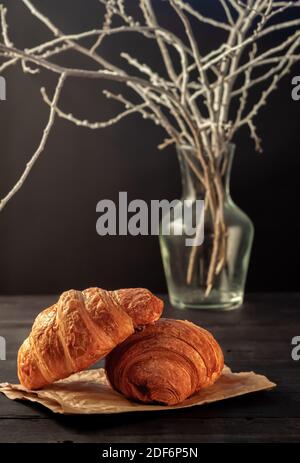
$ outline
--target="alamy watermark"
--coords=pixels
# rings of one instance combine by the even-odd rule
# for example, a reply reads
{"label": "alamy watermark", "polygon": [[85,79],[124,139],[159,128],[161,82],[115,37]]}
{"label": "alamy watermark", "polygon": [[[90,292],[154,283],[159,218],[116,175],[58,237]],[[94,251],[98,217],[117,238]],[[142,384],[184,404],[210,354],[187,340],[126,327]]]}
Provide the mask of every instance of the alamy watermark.
{"label": "alamy watermark", "polygon": [[6,360],[6,341],[4,337],[0,336],[0,361]]}
{"label": "alamy watermark", "polygon": [[4,77],[2,76],[0,76],[0,99],[1,101],[5,101],[6,99],[6,81]]}
{"label": "alamy watermark", "polygon": [[166,199],[160,200],[151,200],[150,207],[144,200],[138,199],[133,200],[128,203],[127,192],[120,192],[118,206],[112,200],[106,199],[97,202],[96,211],[101,214],[96,223],[96,231],[100,236],[132,235],[132,236],[145,235],[180,235],[185,236],[185,246],[198,246],[202,244],[204,239],[204,201],[191,199],[183,200],[174,200],[170,202]]}
{"label": "alamy watermark", "polygon": [[291,352],[291,356],[294,361],[299,361],[300,359],[300,336],[295,336],[294,338],[293,336],[291,343],[293,347]]}
{"label": "alamy watermark", "polygon": [[293,87],[291,95],[293,100],[296,101],[300,100],[300,76],[294,76],[292,79],[292,83]]}

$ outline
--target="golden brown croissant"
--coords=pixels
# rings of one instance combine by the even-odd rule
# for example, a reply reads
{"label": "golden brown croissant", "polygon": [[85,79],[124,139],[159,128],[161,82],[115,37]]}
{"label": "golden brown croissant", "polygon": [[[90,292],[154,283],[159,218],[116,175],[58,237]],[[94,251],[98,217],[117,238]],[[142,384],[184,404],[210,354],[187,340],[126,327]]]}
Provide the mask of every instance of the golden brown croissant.
{"label": "golden brown croissant", "polygon": [[154,324],[145,327],[128,338],[111,352],[106,360],[106,372],[111,385],[117,390],[129,398],[148,403],[156,402],[168,405],[175,405],[183,401],[188,397],[203,388],[212,385],[221,374],[224,364],[223,353],[218,343],[209,332],[190,322],[178,320],[161,319]]}
{"label": "golden brown croissant", "polygon": [[156,321],[161,315],[163,308],[163,302],[146,289],[123,289],[115,291],[107,291],[97,288],[90,288],[82,292],[73,290],[67,291],[62,294],[56,304],[46,309],[38,315],[33,325],[31,333],[20,348],[18,355],[18,374],[21,384],[30,389],[37,389],[88,367],[102,358],[116,346],[123,341],[134,332],[135,327]]}

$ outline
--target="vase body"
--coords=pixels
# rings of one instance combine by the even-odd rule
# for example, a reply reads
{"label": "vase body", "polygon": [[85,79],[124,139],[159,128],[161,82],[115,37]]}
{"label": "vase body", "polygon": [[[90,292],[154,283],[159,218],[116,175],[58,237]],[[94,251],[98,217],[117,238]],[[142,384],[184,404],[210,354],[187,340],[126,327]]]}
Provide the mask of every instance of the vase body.
{"label": "vase body", "polygon": [[[224,225],[219,239],[223,240],[222,257],[209,286],[207,284],[214,251],[214,240],[217,232],[214,227],[215,222],[209,208],[205,206],[203,220],[204,238],[202,244],[194,246],[186,246],[186,235],[171,233],[176,228],[185,227],[184,223],[178,225],[178,217],[171,219],[170,234],[160,233],[160,246],[170,300],[173,305],[178,308],[188,308],[228,310],[239,307],[243,302],[245,285],[254,232],[253,224],[249,218],[233,201],[230,195],[230,184],[231,168],[235,149],[233,145],[229,145],[225,161],[220,169],[220,177],[223,194],[221,206]],[[181,201],[186,200],[192,203],[199,199],[207,201],[207,189],[203,187],[199,179],[191,168],[187,160],[191,153],[189,148],[177,147],[182,177],[182,196]]]}

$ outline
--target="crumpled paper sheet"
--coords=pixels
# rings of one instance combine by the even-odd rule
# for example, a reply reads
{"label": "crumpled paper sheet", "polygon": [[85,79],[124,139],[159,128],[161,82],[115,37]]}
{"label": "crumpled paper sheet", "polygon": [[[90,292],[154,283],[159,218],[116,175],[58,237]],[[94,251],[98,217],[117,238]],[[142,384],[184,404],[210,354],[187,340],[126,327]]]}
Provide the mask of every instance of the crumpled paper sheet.
{"label": "crumpled paper sheet", "polygon": [[232,373],[230,369],[225,366],[222,375],[214,385],[200,391],[180,404],[175,406],[151,405],[134,402],[127,399],[112,389],[106,378],[104,369],[89,370],[80,372],[37,391],[28,390],[22,386],[5,383],[0,384],[0,391],[12,400],[20,399],[39,403],[56,413],[65,414],[112,414],[117,413],[177,409],[210,403],[258,391],[272,389],[277,385],[270,381],[264,376],[250,372]]}

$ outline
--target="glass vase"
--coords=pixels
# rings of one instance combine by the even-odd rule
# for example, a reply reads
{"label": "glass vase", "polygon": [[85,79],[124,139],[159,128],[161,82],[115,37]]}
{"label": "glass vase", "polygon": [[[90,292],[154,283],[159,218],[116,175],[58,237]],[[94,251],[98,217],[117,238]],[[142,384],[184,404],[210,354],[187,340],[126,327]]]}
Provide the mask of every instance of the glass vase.
{"label": "glass vase", "polygon": [[[245,285],[254,232],[253,224],[249,218],[233,201],[230,194],[230,182],[231,170],[235,149],[234,145],[230,145],[217,166],[220,182],[221,200],[214,211],[207,207],[208,192],[201,182],[188,161],[193,154],[191,149],[186,147],[177,147],[178,157],[181,169],[182,181],[182,196],[181,201],[186,200],[193,204],[198,198],[205,201],[204,224],[204,239],[201,245],[186,246],[186,235],[171,233],[176,229],[184,230],[185,224],[177,222],[184,219],[170,217],[170,234],[160,233],[160,246],[170,300],[173,306],[180,308],[212,309],[229,310],[239,307],[243,302]],[[216,218],[221,210],[223,227],[216,228]],[[212,262],[214,258],[215,264],[212,273]],[[214,257],[219,254],[218,260]],[[222,243],[218,247],[216,243]],[[213,176],[211,182],[215,181]]]}

